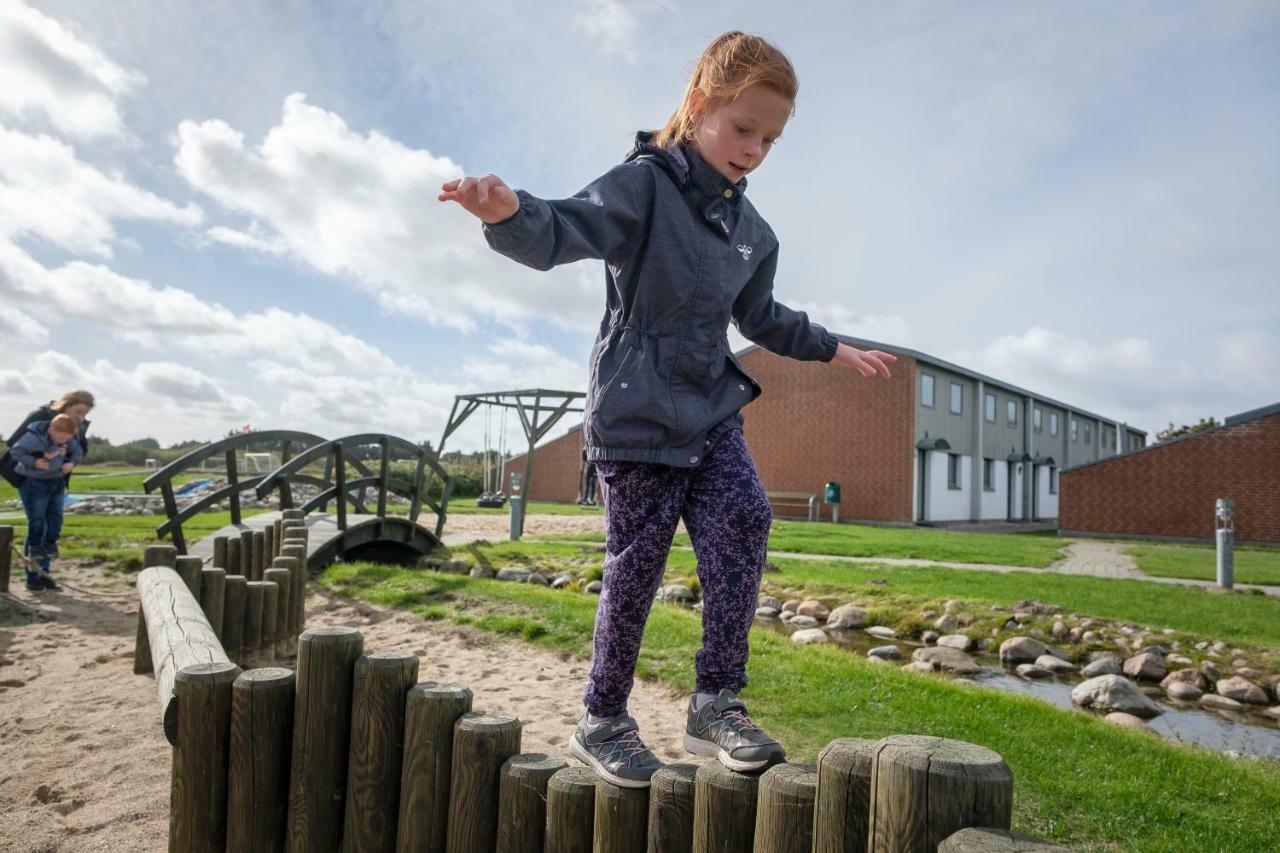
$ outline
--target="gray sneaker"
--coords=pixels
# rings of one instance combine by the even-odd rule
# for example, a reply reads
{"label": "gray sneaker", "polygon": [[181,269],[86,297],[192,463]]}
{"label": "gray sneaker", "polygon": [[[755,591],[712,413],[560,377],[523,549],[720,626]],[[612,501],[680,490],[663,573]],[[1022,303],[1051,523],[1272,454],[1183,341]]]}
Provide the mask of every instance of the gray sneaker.
{"label": "gray sneaker", "polygon": [[725,766],[735,771],[746,772],[762,769],[785,760],[785,753],[781,745],[766,734],[748,716],[745,704],[731,690],[723,689],[714,700],[694,710],[694,696],[689,699],[684,748],[695,755],[716,757]]}
{"label": "gray sneaker", "polygon": [[617,786],[632,788],[648,787],[653,774],[664,765],[645,745],[640,738],[635,720],[626,713],[605,718],[594,725],[588,724],[588,714],[584,712],[573,733],[570,744],[571,753],[582,762],[593,768],[600,777]]}

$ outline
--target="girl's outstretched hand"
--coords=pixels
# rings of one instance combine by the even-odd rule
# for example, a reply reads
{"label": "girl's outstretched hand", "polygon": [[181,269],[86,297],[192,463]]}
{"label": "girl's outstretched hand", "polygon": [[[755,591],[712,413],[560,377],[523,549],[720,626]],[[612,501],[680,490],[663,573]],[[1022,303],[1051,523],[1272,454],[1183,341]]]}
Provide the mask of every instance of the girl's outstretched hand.
{"label": "girl's outstretched hand", "polygon": [[466,210],[487,224],[495,224],[513,216],[519,209],[520,204],[516,193],[495,175],[490,174],[481,178],[466,177],[449,181],[442,185],[442,191],[438,197],[440,202],[455,201]]}
{"label": "girl's outstretched hand", "polygon": [[870,377],[880,373],[886,378],[890,377],[890,372],[886,362],[896,362],[896,356],[876,350],[861,351],[840,342],[832,362],[849,366],[858,370],[863,376]]}

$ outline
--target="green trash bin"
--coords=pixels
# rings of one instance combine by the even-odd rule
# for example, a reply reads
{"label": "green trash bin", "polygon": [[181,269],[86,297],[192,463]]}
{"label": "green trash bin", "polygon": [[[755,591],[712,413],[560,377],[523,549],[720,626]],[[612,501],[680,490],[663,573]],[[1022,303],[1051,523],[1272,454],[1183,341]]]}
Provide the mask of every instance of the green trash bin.
{"label": "green trash bin", "polygon": [[838,513],[841,496],[841,487],[839,483],[833,481],[825,483],[824,496],[824,501],[832,506],[832,523],[838,523]]}

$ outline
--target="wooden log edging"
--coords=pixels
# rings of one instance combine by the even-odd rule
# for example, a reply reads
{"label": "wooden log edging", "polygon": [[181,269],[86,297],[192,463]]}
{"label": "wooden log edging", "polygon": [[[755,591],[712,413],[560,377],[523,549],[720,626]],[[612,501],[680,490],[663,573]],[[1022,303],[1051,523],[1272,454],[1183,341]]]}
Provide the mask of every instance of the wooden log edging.
{"label": "wooden log edging", "polygon": [[238,660],[242,655],[245,625],[245,615],[248,580],[242,575],[226,574],[224,581],[224,605],[222,643],[227,656],[233,660]]}
{"label": "wooden log edging", "polygon": [[0,526],[0,592],[9,592],[12,554],[11,548],[14,540],[14,528],[10,526]]}
{"label": "wooden log edging", "polygon": [[454,727],[453,751],[446,849],[447,853],[487,853],[495,848],[501,767],[506,760],[519,753],[522,731],[520,721],[510,714],[472,712],[460,716]]}
{"label": "wooden log edging", "polygon": [[1003,829],[989,828],[965,828],[949,836],[937,848],[938,853],[1070,853],[1070,849],[1035,837]]}
{"label": "wooden log edging", "polygon": [[199,664],[227,664],[231,663],[199,604],[176,571],[165,566],[154,566],[143,571],[138,578],[137,587],[146,635],[149,640],[149,656],[154,664],[156,689],[165,733],[171,744],[175,743],[178,722],[174,690],[176,676],[181,670]]}
{"label": "wooden log edging", "polygon": [[398,822],[398,850],[404,853],[423,850],[442,851],[446,848],[449,804],[449,789],[452,767],[454,725],[460,717],[471,711],[473,698],[470,690],[462,685],[450,683],[423,682],[410,689],[406,699],[404,751]]}
{"label": "wooden log edging", "polygon": [[588,767],[572,766],[556,772],[548,782],[547,809],[547,819],[544,850],[562,853],[592,853],[594,833],[595,798],[597,775]]}
{"label": "wooden log edging", "polygon": [[647,830],[650,792],[648,788],[634,788],[618,786],[601,779],[597,781],[594,803],[593,853],[645,853],[647,846]]}
{"label": "wooden log edging", "polygon": [[[138,614],[134,658],[134,674],[143,674],[153,672],[153,666],[144,613],[140,602]],[[143,569],[159,566],[166,566],[172,568],[176,567],[177,549],[169,545],[153,545],[145,547],[143,557]]]}
{"label": "wooden log edging", "polygon": [[715,761],[700,766],[695,775],[695,796],[693,850],[697,853],[716,853],[729,850],[749,850],[753,849],[759,777],[733,771]]}
{"label": "wooden log edging", "polygon": [[201,572],[202,576],[200,596],[200,603],[213,631],[220,641],[222,640],[226,574],[224,568],[205,568]]}
{"label": "wooden log edging", "polygon": [[830,742],[819,754],[813,832],[813,853],[866,853],[869,827],[871,774],[875,753],[876,741],[859,738],[842,738]]}
{"label": "wooden log edging", "polygon": [[504,763],[500,771],[499,811],[496,849],[526,853],[539,853],[543,850],[547,810],[546,806],[547,788],[550,778],[568,765],[564,758],[540,753],[514,755]]}
{"label": "wooden log edging", "polygon": [[372,652],[361,655],[354,664],[351,730],[343,849],[354,851],[386,851],[392,853],[395,849],[404,739],[406,695],[418,678],[418,657],[410,652]]}
{"label": "wooden log edging", "polygon": [[693,848],[693,839],[695,784],[697,765],[685,763],[667,764],[655,773],[651,780],[649,806],[648,833],[648,853],[690,853]]}
{"label": "wooden log edging", "polygon": [[169,834],[169,851],[220,853],[226,849],[227,815],[227,783],[233,683],[241,672],[237,666],[228,662],[196,665],[182,669],[175,678],[176,702],[176,726],[171,777]]}
{"label": "wooden log edging", "polygon": [[283,849],[286,835],[290,763],[290,749],[294,712],[295,676],[291,670],[280,668],[260,668],[242,673],[233,683],[228,791],[227,851],[271,851]]}
{"label": "wooden log edging", "polygon": [[288,814],[287,849],[293,853],[334,850],[341,841],[347,778],[352,691],[355,661],[363,651],[363,637],[355,628],[312,628],[304,633],[299,642]]}
{"label": "wooden log edging", "polygon": [[785,763],[771,767],[760,776],[755,829],[755,853],[810,853],[813,842],[814,809],[817,781],[817,775],[815,766]]}

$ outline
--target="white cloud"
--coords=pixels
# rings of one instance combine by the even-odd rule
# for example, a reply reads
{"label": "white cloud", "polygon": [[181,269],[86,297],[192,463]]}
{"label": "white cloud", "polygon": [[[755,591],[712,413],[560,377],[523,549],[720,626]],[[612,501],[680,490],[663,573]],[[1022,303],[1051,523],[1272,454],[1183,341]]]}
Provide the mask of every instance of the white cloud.
{"label": "white cloud", "polygon": [[0,314],[0,352],[12,345],[42,345],[47,342],[49,335],[48,330],[41,322],[8,304]]}
{"label": "white cloud", "polygon": [[8,0],[0,5],[0,111],[23,121],[38,116],[62,132],[84,138],[119,136],[124,133],[124,125],[116,103],[116,99],[146,82],[142,75],[122,68],[108,58],[95,46],[70,31],[59,22],[32,8],[21,0]]}
{"label": "white cloud", "polygon": [[0,371],[0,410],[24,413],[44,400],[55,399],[70,388],[87,388],[94,393],[98,403],[93,414],[94,432],[119,441],[150,436],[166,443],[194,437],[213,438],[256,418],[261,409],[251,399],[228,388],[224,382],[187,366],[167,361],[142,362],[127,370],[105,359],[82,362],[63,352],[48,350],[33,355],[20,370]]}
{"label": "white cloud", "polygon": [[1280,335],[1269,329],[1245,329],[1196,342],[1195,347],[1161,348],[1147,338],[1130,337],[1108,342],[1076,338],[1042,327],[1034,327],[1021,334],[1001,337],[982,349],[957,352],[951,359],[962,365],[1106,417],[1118,418],[1154,433],[1169,419],[1188,424],[1211,414],[1221,418],[1280,400]]}
{"label": "white cloud", "polygon": [[634,43],[639,23],[630,8],[619,0],[585,0],[584,7],[574,18],[574,24],[589,37],[597,42],[601,50],[610,55],[620,55],[634,65],[636,58]]}
{"label": "white cloud", "polygon": [[301,93],[286,98],[280,123],[269,131],[259,147],[247,148],[242,134],[221,121],[183,122],[178,128],[177,170],[193,187],[248,220],[243,227],[217,226],[206,232],[211,239],[244,249],[287,257],[330,276],[352,281],[371,294],[385,310],[424,318],[437,324],[470,330],[481,317],[514,323],[534,316],[581,328],[596,320],[596,299],[587,298],[596,290],[596,266],[537,274],[496,255],[486,246],[477,221],[456,206],[436,202],[440,184],[464,173],[451,158],[408,147],[376,131],[363,134],[350,130],[340,116],[309,104]]}
{"label": "white cloud", "polygon": [[199,208],[193,205],[180,207],[128,182],[119,174],[109,174],[81,161],[69,144],[45,135],[30,135],[0,127],[0,240],[40,239],[71,253],[110,258],[117,238],[115,220],[135,220],[173,223],[182,226],[194,226],[202,220]]}
{"label": "white cloud", "polygon": [[401,369],[380,349],[311,316],[272,307],[239,315],[216,303],[207,303],[189,292],[123,276],[103,266],[75,260],[49,270],[11,244],[0,243],[0,294],[50,321],[80,320],[141,346],[225,355],[265,354],[324,371],[343,369],[393,373]]}
{"label": "white cloud", "polygon": [[822,325],[833,333],[867,339],[887,344],[908,347],[913,346],[913,338],[910,326],[905,319],[897,315],[863,314],[836,303],[821,303],[800,301],[787,303],[789,307],[806,312],[811,320]]}

